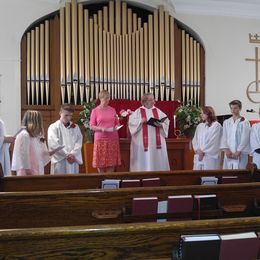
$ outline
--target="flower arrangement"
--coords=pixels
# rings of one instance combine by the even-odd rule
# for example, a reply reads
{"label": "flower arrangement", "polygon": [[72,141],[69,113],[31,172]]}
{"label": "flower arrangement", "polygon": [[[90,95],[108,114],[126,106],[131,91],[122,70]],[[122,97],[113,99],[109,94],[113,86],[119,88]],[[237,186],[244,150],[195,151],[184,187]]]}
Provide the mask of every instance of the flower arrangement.
{"label": "flower arrangement", "polygon": [[194,105],[193,106],[191,102],[186,103],[188,104],[183,104],[179,107],[178,107],[175,112],[176,118],[176,122],[177,120],[180,132],[180,135],[184,135],[188,137],[193,137],[197,126],[201,121],[201,112],[202,112],[201,108]]}
{"label": "flower arrangement", "polygon": [[83,125],[84,127],[85,135],[86,133],[87,142],[92,143],[93,141],[93,132],[89,127],[90,116],[93,109],[95,108],[96,104],[96,100],[93,100],[88,103],[83,103],[83,109],[79,114],[79,118],[78,123],[79,125]]}

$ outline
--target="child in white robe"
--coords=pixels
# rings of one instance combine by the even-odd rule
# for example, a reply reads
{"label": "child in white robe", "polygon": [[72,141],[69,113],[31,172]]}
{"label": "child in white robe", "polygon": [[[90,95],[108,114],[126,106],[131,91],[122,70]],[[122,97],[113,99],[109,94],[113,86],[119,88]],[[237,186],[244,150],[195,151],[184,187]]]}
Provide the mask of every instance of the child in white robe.
{"label": "child in white robe", "polygon": [[67,104],[61,105],[60,114],[60,119],[55,122],[49,126],[48,131],[48,145],[50,150],[54,150],[60,146],[64,146],[64,148],[60,150],[53,155],[51,159],[51,174],[79,173],[79,165],[83,163],[81,150],[82,148],[82,135],[80,129],[76,124],[71,121],[74,111],[72,107]]}
{"label": "child in white robe", "polygon": [[4,123],[1,119],[0,122],[0,164],[1,164],[4,175],[5,176],[7,176],[11,174],[10,162],[9,149],[9,145],[15,141],[15,137],[9,136],[6,135],[6,131]]}
{"label": "child in white robe", "polygon": [[50,160],[50,155],[45,142],[44,137],[44,133],[42,116],[39,111],[32,111],[28,110],[24,115],[23,119],[22,124],[26,128],[17,135],[14,146],[12,162],[12,170],[16,172],[18,176],[31,175],[44,175],[44,167]]}
{"label": "child in white robe", "polygon": [[252,126],[250,137],[251,153],[253,157],[253,163],[255,163],[256,164],[258,169],[260,169],[260,123],[257,123]]}
{"label": "child in white robe", "polygon": [[216,118],[215,113],[212,107],[207,106],[203,108],[201,118],[202,116],[203,123],[201,123],[197,126],[194,137],[192,141],[193,148],[195,153],[194,158],[194,163],[193,170],[211,170],[220,169],[220,144],[222,132],[222,126],[217,122]]}
{"label": "child in white robe", "polygon": [[223,126],[223,132],[221,144],[221,149],[225,152],[223,169],[246,169],[248,161],[248,156],[250,152],[250,122],[243,117],[241,117],[240,112],[242,108],[242,104],[239,100],[235,100],[229,103],[229,104],[232,115],[232,117],[224,121]]}

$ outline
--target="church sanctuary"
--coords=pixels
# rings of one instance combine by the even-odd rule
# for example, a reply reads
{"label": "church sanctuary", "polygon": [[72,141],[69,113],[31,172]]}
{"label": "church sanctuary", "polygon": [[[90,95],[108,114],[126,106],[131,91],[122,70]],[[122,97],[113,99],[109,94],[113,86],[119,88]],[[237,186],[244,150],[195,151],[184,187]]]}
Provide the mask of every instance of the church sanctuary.
{"label": "church sanctuary", "polygon": [[162,259],[185,260],[260,260],[260,0],[0,0],[0,259]]}

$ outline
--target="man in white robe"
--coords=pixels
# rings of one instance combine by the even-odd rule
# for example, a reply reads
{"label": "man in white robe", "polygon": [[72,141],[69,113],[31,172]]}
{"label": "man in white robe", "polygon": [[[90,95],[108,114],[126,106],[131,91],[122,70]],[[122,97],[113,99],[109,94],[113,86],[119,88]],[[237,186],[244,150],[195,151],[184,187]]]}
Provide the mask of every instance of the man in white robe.
{"label": "man in white robe", "polygon": [[51,161],[51,174],[79,173],[79,165],[83,163],[81,150],[82,148],[82,136],[81,132],[79,128],[75,123],[71,122],[74,110],[70,106],[65,104],[66,105],[62,105],[60,112],[60,119],[55,122],[49,126],[48,131],[48,142],[49,150],[52,151],[56,149],[61,146],[64,146],[64,148],[58,151],[52,156]]}
{"label": "man in white robe", "polygon": [[248,161],[248,155],[250,152],[250,125],[249,121],[239,115],[242,107],[240,100],[235,100],[229,103],[230,109],[231,109],[232,117],[224,121],[223,126],[223,133],[221,143],[221,149],[223,149],[225,154],[224,158],[224,162],[223,169],[246,169]]}
{"label": "man in white robe", "polygon": [[[192,141],[193,148],[195,153],[194,158],[194,165],[193,170],[215,170],[220,169],[220,144],[222,132],[222,127],[217,121],[213,121],[209,127],[208,122],[201,123],[197,126],[194,137]],[[202,153],[200,156],[200,150]]]}
{"label": "man in white robe", "polygon": [[15,139],[15,137],[10,136],[6,136],[6,131],[4,123],[1,119],[0,122],[0,164],[1,164],[4,175],[5,176],[11,175],[10,162],[9,147],[11,143],[14,143]]}
{"label": "man in white robe", "polygon": [[250,141],[251,149],[251,153],[253,157],[253,163],[255,163],[256,164],[258,169],[260,169],[260,123],[257,123],[253,125],[251,130]]}
{"label": "man in white robe", "polygon": [[142,99],[143,106],[136,110],[129,118],[128,124],[131,135],[130,158],[130,172],[143,171],[165,171],[170,170],[167,151],[166,143],[165,139],[168,135],[169,123],[168,117],[164,122],[158,123],[157,127],[145,124],[149,119],[159,117],[156,119],[161,119],[167,116],[163,112],[154,106],[155,103],[153,94],[145,94]]}

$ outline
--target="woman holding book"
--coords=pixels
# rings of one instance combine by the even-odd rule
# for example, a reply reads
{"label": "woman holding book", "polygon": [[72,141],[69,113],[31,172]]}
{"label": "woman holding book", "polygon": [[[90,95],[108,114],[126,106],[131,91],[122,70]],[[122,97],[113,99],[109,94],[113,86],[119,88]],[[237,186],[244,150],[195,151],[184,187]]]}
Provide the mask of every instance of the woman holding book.
{"label": "woman holding book", "polygon": [[193,170],[201,170],[220,169],[220,146],[222,131],[222,127],[217,121],[213,107],[207,106],[202,109],[202,113],[201,115],[203,122],[198,125],[196,129],[194,137],[192,141],[193,148],[195,153],[194,158],[194,163]]}
{"label": "woman holding book", "polygon": [[28,110],[24,115],[22,122],[22,124],[25,128],[17,135],[14,146],[12,164],[12,170],[17,172],[17,176],[32,175],[44,175],[44,167],[50,160],[50,154],[47,148],[44,136],[43,122],[41,113],[37,111]]}
{"label": "woman holding book", "polygon": [[131,135],[130,160],[130,171],[157,171],[170,170],[168,159],[166,143],[165,139],[168,135],[169,124],[169,120],[166,115],[166,114],[154,106],[155,104],[155,100],[153,94],[149,93],[143,96],[141,102],[142,106],[135,111],[129,118],[129,128]]}
{"label": "woman holding book", "polygon": [[119,124],[119,120],[117,115],[115,109],[109,106],[110,95],[108,91],[103,90],[99,93],[100,105],[92,110],[90,120],[90,129],[94,131],[94,140],[93,163],[93,167],[98,169],[98,172],[113,172],[115,169],[115,167],[121,164],[121,159],[120,152],[118,131],[117,131]]}

